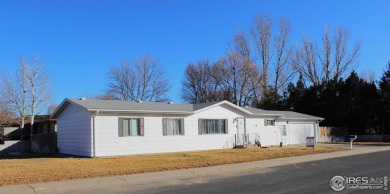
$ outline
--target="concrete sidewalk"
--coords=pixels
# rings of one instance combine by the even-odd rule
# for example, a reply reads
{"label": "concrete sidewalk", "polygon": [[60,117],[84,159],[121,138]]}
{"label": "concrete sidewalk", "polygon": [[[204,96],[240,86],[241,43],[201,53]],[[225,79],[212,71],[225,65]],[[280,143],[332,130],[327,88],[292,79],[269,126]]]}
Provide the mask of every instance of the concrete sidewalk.
{"label": "concrete sidewalk", "polygon": [[[118,176],[97,178],[79,179],[60,182],[42,183],[37,183],[22,185],[0,187],[0,193],[58,193],[81,192],[89,193],[90,189],[109,188],[113,188],[120,187],[124,185],[129,186],[135,189],[143,185],[151,185],[156,187],[171,184],[192,184],[201,183],[213,178],[214,177],[228,177],[239,176],[255,172],[263,172],[270,171],[274,167],[286,165],[327,159],[377,152],[384,151],[390,151],[390,146],[370,146],[356,145],[353,150],[342,151],[338,152],[319,154],[301,156],[275,159],[243,163],[223,165],[210,167],[178,170],[157,172],[129,175]],[[327,146],[348,147],[350,145],[337,144],[326,144]]]}

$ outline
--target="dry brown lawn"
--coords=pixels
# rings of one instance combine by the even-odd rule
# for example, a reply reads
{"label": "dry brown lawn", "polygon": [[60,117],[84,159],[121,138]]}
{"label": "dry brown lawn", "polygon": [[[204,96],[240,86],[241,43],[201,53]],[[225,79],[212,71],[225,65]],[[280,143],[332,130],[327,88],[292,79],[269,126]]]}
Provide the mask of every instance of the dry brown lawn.
{"label": "dry brown lawn", "polygon": [[59,181],[82,178],[101,177],[105,176],[122,175],[159,171],[191,168],[212,166],[226,164],[246,162],[312,154],[340,151],[346,149],[331,147],[317,147],[315,148],[295,147],[280,147],[248,149],[234,149],[188,152],[161,154],[143,155],[105,158],[78,158],[69,156],[53,155],[40,155],[0,156],[0,186],[41,182],[48,182]]}

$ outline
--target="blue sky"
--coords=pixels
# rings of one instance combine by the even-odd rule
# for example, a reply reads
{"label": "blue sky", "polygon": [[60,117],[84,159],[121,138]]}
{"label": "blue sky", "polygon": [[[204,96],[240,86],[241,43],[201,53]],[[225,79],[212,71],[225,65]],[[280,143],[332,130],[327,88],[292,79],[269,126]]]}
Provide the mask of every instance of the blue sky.
{"label": "blue sky", "polygon": [[303,35],[310,35],[313,39],[320,38],[324,26],[333,29],[341,25],[351,30],[351,41],[361,40],[362,46],[358,71],[374,71],[377,77],[381,75],[390,57],[390,2],[371,0],[354,1],[350,0],[304,1],[291,0],[265,1],[207,1],[203,0],[129,1],[120,0],[116,1],[101,0],[93,1],[72,0],[68,1],[16,1],[6,0],[0,2],[0,72],[7,74],[13,73],[18,66],[20,56],[30,57],[39,56],[48,69],[53,87],[53,103],[60,103],[65,97],[82,97],[96,95],[106,88],[108,70],[112,66],[126,60],[130,61],[147,53],[158,59],[166,71],[172,86],[169,96],[172,101],[179,102],[184,70],[187,63],[203,59],[215,61],[224,55],[227,49],[227,43],[238,30],[245,31],[249,29],[256,14],[270,14],[276,22],[280,16],[290,20],[292,26],[291,43],[299,41]]}

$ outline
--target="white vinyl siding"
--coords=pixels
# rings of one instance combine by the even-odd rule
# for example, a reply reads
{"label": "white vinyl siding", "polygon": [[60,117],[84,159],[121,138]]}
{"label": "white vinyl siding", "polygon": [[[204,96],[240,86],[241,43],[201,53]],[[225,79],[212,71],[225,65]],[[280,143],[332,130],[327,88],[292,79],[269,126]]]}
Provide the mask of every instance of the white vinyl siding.
{"label": "white vinyl siding", "polygon": [[90,113],[84,109],[76,105],[69,104],[62,112],[57,119],[57,145],[60,153],[74,155],[85,156],[92,157],[92,138],[91,127],[92,119]]}
{"label": "white vinyl siding", "polygon": [[[280,141],[280,129],[281,123],[278,118],[269,116],[264,118],[251,117],[240,111],[224,104],[193,114],[163,114],[153,113],[143,114],[131,113],[99,112],[93,120],[90,113],[77,105],[70,104],[62,111],[57,120],[58,126],[58,145],[60,153],[87,156],[91,157],[93,152],[92,141],[93,136],[91,131],[95,130],[95,152],[97,157],[139,154],[160,153],[204,150],[232,148],[232,142],[237,132],[237,122],[233,122],[237,118],[246,118],[246,126],[247,134],[254,133],[259,134],[261,145],[278,145]],[[313,135],[307,132],[313,128],[314,124],[306,123],[295,123],[296,126],[291,127],[292,122],[286,123],[285,121],[282,125],[287,125],[287,136],[293,139],[295,134],[304,138],[308,135]],[[202,120],[212,120],[215,127],[205,127],[207,135],[202,135]],[[265,126],[265,120],[270,120],[275,121],[276,118],[275,126]],[[177,123],[180,118],[179,136],[177,134]],[[137,133],[132,133],[133,125],[135,129],[139,126]],[[139,135],[125,138],[121,136],[139,134]],[[124,122],[126,118],[131,120],[126,124]],[[133,122],[132,123],[131,119],[140,119]],[[298,143],[302,140],[298,142],[291,141],[291,144]],[[164,131],[164,121],[166,126]],[[168,124],[169,119],[172,123]],[[126,133],[123,128],[127,129]],[[95,126],[94,130],[91,126]],[[122,125],[122,130],[119,130]]]}
{"label": "white vinyl siding", "polygon": [[[235,118],[244,116],[242,113],[226,105],[220,105],[192,115],[173,115],[151,114],[118,114],[100,113],[96,118],[96,156],[110,156],[153,153],[159,153],[202,150],[219,149],[223,149],[229,139],[233,138],[237,128],[233,122]],[[137,118],[139,117],[144,118],[144,136],[134,136],[130,138],[126,138],[118,137],[118,118]],[[198,120],[202,118],[228,119],[228,134],[217,134],[199,135],[198,130]],[[164,135],[162,126],[164,118],[169,119],[182,119],[184,126],[184,130],[185,134],[177,135]]]}
{"label": "white vinyl siding", "polygon": [[246,126],[248,135],[249,134],[256,134],[259,136],[260,142],[262,146],[270,146],[279,145],[279,134],[278,127],[276,126],[265,126],[267,120],[274,120],[277,118],[255,118],[251,117],[253,118],[247,118],[246,120],[247,126]]}

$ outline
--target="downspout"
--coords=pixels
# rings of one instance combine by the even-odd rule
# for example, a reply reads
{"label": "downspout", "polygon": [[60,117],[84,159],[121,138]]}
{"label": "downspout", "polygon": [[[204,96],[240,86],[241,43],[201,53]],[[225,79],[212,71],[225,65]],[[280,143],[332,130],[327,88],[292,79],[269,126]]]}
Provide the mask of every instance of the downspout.
{"label": "downspout", "polygon": [[315,138],[317,144],[319,141],[319,123],[321,121],[318,121],[317,123],[316,121],[315,128]]}
{"label": "downspout", "polygon": [[96,127],[95,123],[95,119],[98,114],[98,109],[94,115],[93,114],[92,120],[93,118],[92,129],[92,147],[93,151],[92,156],[93,158],[96,157],[96,153],[95,148],[96,148],[95,143],[95,127]]}
{"label": "downspout", "polygon": [[246,124],[246,118],[244,118],[244,132],[245,136],[244,134],[245,140],[245,144],[247,148],[248,144],[249,136],[247,140]]}

